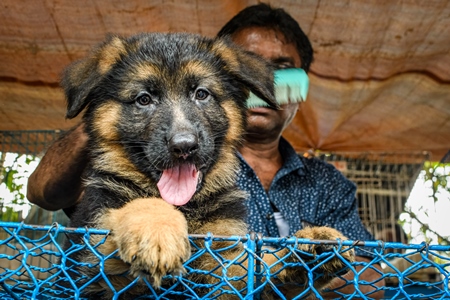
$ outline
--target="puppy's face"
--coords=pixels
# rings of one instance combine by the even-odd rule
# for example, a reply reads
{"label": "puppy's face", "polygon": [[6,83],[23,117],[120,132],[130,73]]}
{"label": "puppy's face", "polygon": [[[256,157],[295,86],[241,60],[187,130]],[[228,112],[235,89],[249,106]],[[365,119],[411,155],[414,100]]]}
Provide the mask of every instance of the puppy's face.
{"label": "puppy's face", "polygon": [[84,117],[92,143],[94,168],[136,181],[143,177],[148,179],[157,186],[159,193],[166,201],[175,205],[182,205],[191,199],[195,191],[217,189],[220,185],[229,183],[235,171],[234,152],[245,127],[245,103],[250,90],[275,107],[272,71],[263,60],[240,49],[224,40],[214,40],[187,34],[144,34],[125,39],[117,37],[111,37],[84,60],[78,62],[66,70],[62,82],[68,101],[67,117],[72,118],[87,108]]}

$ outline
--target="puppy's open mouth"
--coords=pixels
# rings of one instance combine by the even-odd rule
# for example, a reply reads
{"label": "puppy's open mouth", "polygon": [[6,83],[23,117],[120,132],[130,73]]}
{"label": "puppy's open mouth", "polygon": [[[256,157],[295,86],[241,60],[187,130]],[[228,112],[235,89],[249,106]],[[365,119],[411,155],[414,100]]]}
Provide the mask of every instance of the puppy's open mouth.
{"label": "puppy's open mouth", "polygon": [[157,184],[161,197],[170,204],[178,206],[185,205],[192,197],[196,191],[199,181],[201,181],[201,173],[194,164],[185,163],[163,171],[162,175]]}

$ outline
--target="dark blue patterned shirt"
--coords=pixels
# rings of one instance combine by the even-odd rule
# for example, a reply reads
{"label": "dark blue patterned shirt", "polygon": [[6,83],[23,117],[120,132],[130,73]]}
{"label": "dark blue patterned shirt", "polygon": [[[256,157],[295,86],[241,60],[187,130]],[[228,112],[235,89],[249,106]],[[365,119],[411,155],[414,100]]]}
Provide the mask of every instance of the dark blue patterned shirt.
{"label": "dark blue patterned shirt", "polygon": [[[355,195],[357,186],[346,178],[333,166],[319,159],[299,156],[288,142],[281,138],[279,149],[284,160],[284,164],[275,177],[267,194],[254,172],[239,154],[241,169],[238,178],[238,186],[250,195],[246,202],[248,209],[247,221],[250,231],[261,233],[265,236],[278,237],[279,233],[277,225],[273,216],[274,212],[271,203],[280,211],[284,219],[289,225],[289,234],[292,235],[306,224],[331,227],[340,231],[351,240],[373,240],[372,236],[363,225],[358,214]],[[359,251],[357,255],[365,255]]]}

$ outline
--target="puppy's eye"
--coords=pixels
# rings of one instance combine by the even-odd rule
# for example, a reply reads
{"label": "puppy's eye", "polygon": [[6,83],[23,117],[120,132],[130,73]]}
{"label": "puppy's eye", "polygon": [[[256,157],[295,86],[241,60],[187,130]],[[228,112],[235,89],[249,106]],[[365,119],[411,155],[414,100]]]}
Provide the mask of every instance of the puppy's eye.
{"label": "puppy's eye", "polygon": [[198,100],[203,101],[208,99],[210,95],[209,91],[206,91],[208,90],[202,88],[198,88],[195,92],[195,99]]}
{"label": "puppy's eye", "polygon": [[152,103],[153,103],[153,101],[150,95],[146,93],[141,93],[143,94],[138,95],[136,99],[136,103],[140,106],[147,106]]}

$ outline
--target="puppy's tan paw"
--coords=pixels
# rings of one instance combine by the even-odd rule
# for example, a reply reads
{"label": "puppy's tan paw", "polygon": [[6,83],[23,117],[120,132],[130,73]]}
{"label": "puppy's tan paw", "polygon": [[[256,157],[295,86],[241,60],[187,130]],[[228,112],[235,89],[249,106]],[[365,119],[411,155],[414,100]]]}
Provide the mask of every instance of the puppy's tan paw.
{"label": "puppy's tan paw", "polygon": [[100,218],[99,225],[111,230],[111,238],[116,244],[119,251],[119,255],[122,260],[130,265],[130,272],[135,276],[142,274],[149,275],[155,287],[160,287],[162,277],[169,273],[176,274],[180,274],[186,272],[182,263],[190,257],[190,246],[188,238],[187,222],[182,213],[178,211],[171,205],[160,199],[154,198],[148,199],[136,199],[119,209],[114,209],[110,210]]}
{"label": "puppy's tan paw", "polygon": [[[346,265],[345,260],[349,262],[353,262],[355,257],[354,251],[346,246],[341,246],[340,256],[334,254],[330,260],[328,255],[325,255],[324,259],[318,259],[318,256],[329,252],[332,256],[333,248],[338,247],[337,245],[321,243],[322,244],[302,244],[297,248],[300,250],[298,254],[305,263],[314,262],[311,267],[319,265],[317,271],[321,273],[321,277],[315,281],[318,286],[327,284],[332,279],[337,276],[340,272],[345,271]],[[332,228],[326,227],[309,227],[298,231],[295,235],[296,237],[301,238],[315,240],[344,240],[348,239],[338,231]],[[297,260],[295,256],[291,256],[293,261]]]}

